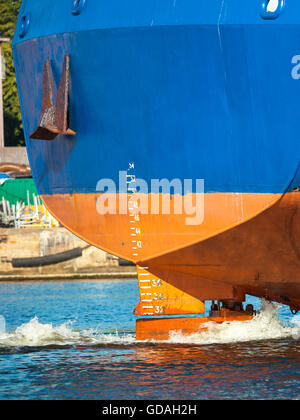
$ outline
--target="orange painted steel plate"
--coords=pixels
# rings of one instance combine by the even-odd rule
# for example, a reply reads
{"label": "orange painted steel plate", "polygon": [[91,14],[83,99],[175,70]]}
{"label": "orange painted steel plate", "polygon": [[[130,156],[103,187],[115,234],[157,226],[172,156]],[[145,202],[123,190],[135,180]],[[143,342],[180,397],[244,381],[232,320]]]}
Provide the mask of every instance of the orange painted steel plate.
{"label": "orange painted steel plate", "polygon": [[139,285],[140,302],[135,309],[134,314],[142,316],[167,315],[201,314],[205,312],[205,304],[200,300],[192,296],[180,289],[164,281],[151,273],[144,268],[137,266],[138,281]]}
{"label": "orange painted steel plate", "polygon": [[[252,218],[268,208],[281,198],[282,194],[260,193],[204,193],[204,219],[200,225],[187,225],[187,219],[191,215],[181,214],[155,214],[139,214],[139,239],[137,252],[133,252],[132,245],[130,214],[119,214],[119,200],[117,195],[116,214],[99,214],[97,210],[97,201],[101,194],[90,193],[84,194],[74,193],[72,194],[58,194],[42,196],[43,202],[54,217],[79,237],[94,245],[118,256],[134,262],[141,261],[171,252],[207,239],[244,222]],[[159,197],[161,209],[163,200],[162,193]],[[152,193],[147,196],[150,205]]]}

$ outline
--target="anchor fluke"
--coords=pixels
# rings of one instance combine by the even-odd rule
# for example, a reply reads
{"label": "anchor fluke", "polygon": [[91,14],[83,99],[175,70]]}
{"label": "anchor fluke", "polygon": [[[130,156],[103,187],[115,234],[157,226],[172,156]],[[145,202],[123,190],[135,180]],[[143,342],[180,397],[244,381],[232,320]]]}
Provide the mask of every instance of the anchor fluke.
{"label": "anchor fluke", "polygon": [[75,135],[76,133],[69,128],[68,107],[70,79],[70,59],[69,55],[66,55],[64,61],[63,67],[55,104],[53,102],[53,77],[51,67],[50,60],[47,60],[43,67],[43,78],[42,97],[41,114],[37,129],[30,135],[30,139],[53,140],[58,134],[67,135]]}

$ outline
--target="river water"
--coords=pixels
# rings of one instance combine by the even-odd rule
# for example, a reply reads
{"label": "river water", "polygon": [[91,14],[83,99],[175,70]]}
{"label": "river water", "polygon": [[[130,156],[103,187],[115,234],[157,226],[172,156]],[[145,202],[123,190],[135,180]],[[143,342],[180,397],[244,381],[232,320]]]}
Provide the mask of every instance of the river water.
{"label": "river water", "polygon": [[286,307],[267,303],[248,296],[248,301],[261,311],[252,321],[211,326],[207,332],[187,337],[177,334],[173,335],[168,342],[138,342],[135,338],[135,318],[132,313],[138,301],[137,281],[55,281],[51,282],[0,283],[0,399],[68,399],[131,400],[268,399],[300,399],[300,316],[292,316]]}

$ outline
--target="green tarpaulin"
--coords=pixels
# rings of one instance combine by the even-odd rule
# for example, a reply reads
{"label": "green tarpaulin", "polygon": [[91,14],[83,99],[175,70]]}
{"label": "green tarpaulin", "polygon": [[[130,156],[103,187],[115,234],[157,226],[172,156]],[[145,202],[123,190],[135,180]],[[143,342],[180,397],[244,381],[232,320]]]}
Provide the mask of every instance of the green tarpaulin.
{"label": "green tarpaulin", "polygon": [[33,194],[38,195],[33,179],[29,178],[22,178],[20,179],[9,179],[0,181],[0,201],[4,197],[5,201],[9,201],[10,205],[15,204],[19,201],[20,203],[24,202],[27,206],[28,202],[27,201],[28,191],[29,193],[30,204],[33,204]]}

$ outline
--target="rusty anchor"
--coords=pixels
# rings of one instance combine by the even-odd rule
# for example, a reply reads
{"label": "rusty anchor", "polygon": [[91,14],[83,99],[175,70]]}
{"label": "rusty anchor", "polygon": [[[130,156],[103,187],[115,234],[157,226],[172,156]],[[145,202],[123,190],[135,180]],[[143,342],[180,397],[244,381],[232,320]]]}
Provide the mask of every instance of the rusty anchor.
{"label": "rusty anchor", "polygon": [[70,79],[70,56],[66,55],[64,59],[63,67],[55,104],[53,102],[53,77],[51,67],[50,60],[47,60],[43,67],[43,80],[42,97],[41,114],[37,129],[29,136],[32,139],[53,140],[58,134],[67,135],[75,135],[76,133],[72,130],[69,127],[68,107]]}

